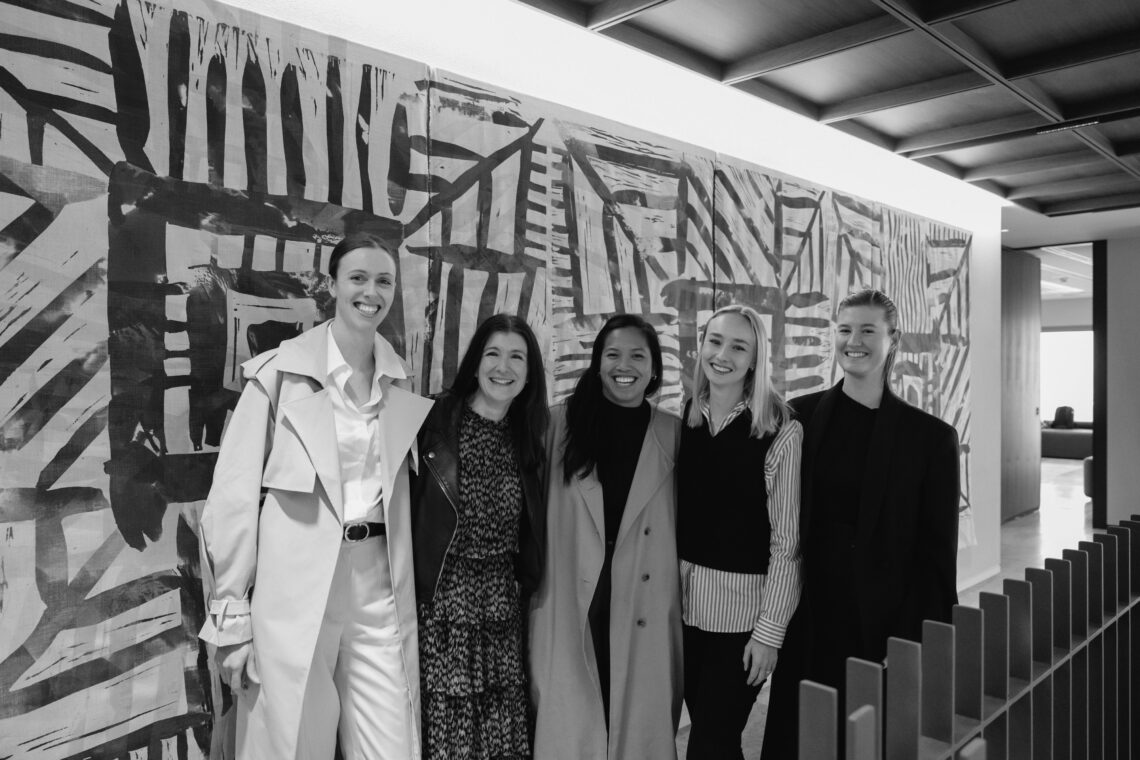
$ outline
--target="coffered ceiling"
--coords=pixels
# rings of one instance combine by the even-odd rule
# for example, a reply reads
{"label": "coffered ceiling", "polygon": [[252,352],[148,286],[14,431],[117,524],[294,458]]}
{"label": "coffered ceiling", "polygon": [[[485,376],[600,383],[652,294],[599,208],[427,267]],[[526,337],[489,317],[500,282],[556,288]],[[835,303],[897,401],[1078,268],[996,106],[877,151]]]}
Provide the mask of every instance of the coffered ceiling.
{"label": "coffered ceiling", "polygon": [[523,3],[635,47],[991,191],[1029,210],[1053,217],[1140,207],[1140,0],[518,0]]}

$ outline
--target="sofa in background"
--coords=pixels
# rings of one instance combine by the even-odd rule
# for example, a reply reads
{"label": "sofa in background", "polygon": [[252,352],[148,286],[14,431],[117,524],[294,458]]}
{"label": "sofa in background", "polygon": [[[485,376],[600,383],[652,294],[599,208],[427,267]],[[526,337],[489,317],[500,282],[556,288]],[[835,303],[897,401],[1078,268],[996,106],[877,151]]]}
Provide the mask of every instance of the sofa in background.
{"label": "sofa in background", "polygon": [[1073,427],[1067,428],[1042,427],[1041,452],[1041,457],[1075,459],[1083,459],[1092,455],[1093,445],[1093,427],[1091,422],[1073,422]]}

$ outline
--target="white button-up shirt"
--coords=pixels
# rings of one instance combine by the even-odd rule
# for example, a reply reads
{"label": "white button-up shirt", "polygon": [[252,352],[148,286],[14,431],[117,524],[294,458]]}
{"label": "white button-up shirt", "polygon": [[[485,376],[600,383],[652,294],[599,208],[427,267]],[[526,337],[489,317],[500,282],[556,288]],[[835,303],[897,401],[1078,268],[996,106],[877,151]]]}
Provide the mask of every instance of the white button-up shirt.
{"label": "white button-up shirt", "polygon": [[348,395],[346,385],[353,371],[343,356],[331,331],[332,320],[330,320],[327,358],[329,395],[332,403],[337,437],[345,523],[356,521],[383,522],[383,495],[378,414],[383,392],[380,381],[383,376],[398,378],[403,376],[402,368],[391,363],[395,360],[384,353],[374,351],[375,368],[369,399],[358,407]]}

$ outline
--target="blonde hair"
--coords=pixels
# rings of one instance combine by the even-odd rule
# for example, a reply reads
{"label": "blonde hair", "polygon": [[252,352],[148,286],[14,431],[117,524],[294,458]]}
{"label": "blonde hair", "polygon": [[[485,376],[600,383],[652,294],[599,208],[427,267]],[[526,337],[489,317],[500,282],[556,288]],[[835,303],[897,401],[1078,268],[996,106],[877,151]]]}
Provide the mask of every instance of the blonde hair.
{"label": "blonde hair", "polygon": [[701,357],[709,326],[714,319],[725,314],[736,314],[744,318],[751,326],[756,343],[756,364],[750,375],[745,381],[744,391],[745,403],[751,414],[751,437],[760,438],[779,429],[790,417],[790,410],[782,395],[773,385],[770,374],[765,370],[769,360],[769,343],[767,333],[760,315],[753,308],[740,304],[730,304],[716,310],[703,327],[700,334],[700,345],[693,375],[693,395],[686,421],[689,427],[697,428],[704,422],[699,402],[708,392],[708,380],[704,372]]}

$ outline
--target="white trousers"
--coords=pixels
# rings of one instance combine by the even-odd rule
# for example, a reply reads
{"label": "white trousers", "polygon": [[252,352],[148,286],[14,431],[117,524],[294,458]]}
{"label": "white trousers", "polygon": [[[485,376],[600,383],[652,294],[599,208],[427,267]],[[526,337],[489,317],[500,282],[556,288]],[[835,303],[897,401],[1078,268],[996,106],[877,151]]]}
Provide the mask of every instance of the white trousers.
{"label": "white trousers", "polygon": [[341,547],[305,693],[296,760],[328,760],[333,757],[335,741],[338,735],[344,760],[408,760],[413,757],[413,722],[403,661],[385,537],[376,537],[357,543],[344,543]]}

